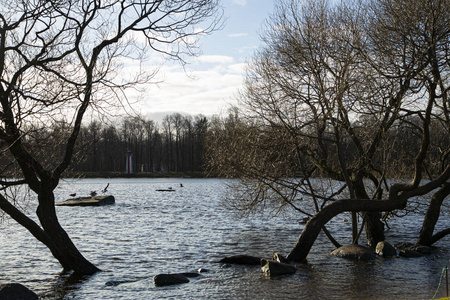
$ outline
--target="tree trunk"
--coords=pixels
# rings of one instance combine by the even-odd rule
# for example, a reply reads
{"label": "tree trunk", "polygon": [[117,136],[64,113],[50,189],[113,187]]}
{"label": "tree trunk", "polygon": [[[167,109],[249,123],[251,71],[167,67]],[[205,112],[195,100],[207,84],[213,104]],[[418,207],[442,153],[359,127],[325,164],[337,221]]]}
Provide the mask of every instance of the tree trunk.
{"label": "tree trunk", "polygon": [[310,220],[305,226],[301,234],[294,247],[287,257],[287,260],[301,262],[306,258],[318,235],[323,226],[330,220],[337,215],[343,212],[349,212],[370,211],[374,212],[387,211],[391,211],[397,209],[405,208],[407,200],[401,198],[394,200],[338,200],[325,207],[314,216]]}
{"label": "tree trunk", "polygon": [[39,205],[37,214],[42,223],[46,223],[46,227],[53,226],[52,230],[44,230],[30,218],[24,214],[2,196],[0,194],[0,208],[8,214],[13,219],[24,227],[37,239],[49,248],[52,254],[60,263],[65,270],[73,270],[77,273],[82,274],[92,274],[100,270],[84,258],[75,247],[65,231],[60,226],[56,218],[55,210],[47,209],[43,209],[44,206]]}
{"label": "tree trunk", "polygon": [[367,246],[371,248],[375,248],[378,243],[378,242],[383,241],[385,240],[384,229],[384,225],[382,221],[381,220],[381,213],[379,212],[366,212],[364,214],[366,233],[366,238]]}
{"label": "tree trunk", "polygon": [[87,275],[93,274],[101,270],[85,259],[76,247],[64,229],[60,225],[56,214],[54,196],[53,192],[48,189],[43,188],[41,193],[38,196],[39,204],[36,212],[44,231],[48,237],[50,243],[46,244],[56,259],[60,262],[64,269],[69,270],[73,270],[75,273]]}
{"label": "tree trunk", "polygon": [[447,182],[434,194],[432,198],[423,222],[422,228],[420,232],[420,235],[416,243],[422,245],[426,246],[430,246],[437,241],[433,234],[436,224],[439,218],[440,210],[442,204],[444,200],[450,193],[450,183]]}
{"label": "tree trunk", "polygon": [[[365,221],[366,235],[366,242],[368,247],[375,248],[378,242],[385,240],[384,231],[384,225],[381,219],[381,212],[366,212],[362,214]],[[355,195],[357,199],[371,199],[366,192],[365,187],[362,175],[358,179],[353,182],[354,189],[355,191]]]}

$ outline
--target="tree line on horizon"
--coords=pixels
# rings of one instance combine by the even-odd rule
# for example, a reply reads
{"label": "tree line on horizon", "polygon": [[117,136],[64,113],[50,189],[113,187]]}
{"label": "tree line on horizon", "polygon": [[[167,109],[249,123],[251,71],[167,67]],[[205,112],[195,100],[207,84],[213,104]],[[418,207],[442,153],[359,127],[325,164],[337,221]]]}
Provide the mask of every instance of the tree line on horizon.
{"label": "tree line on horizon", "polygon": [[[245,133],[245,142],[249,147],[253,144],[252,140],[268,139],[266,145],[269,146],[270,135],[280,134],[276,127],[268,128],[256,127],[241,116],[238,107],[230,107],[228,115],[208,117],[201,114],[194,116],[175,113],[165,116],[160,124],[156,121],[139,116],[126,116],[116,123],[105,123],[95,120],[81,127],[80,136],[75,147],[76,154],[66,176],[99,176],[124,175],[126,171],[126,162],[127,150],[132,152],[132,174],[151,175],[168,172],[189,174],[197,176],[231,177],[230,174],[221,173],[217,167],[219,159],[232,156],[234,150],[222,148],[233,140],[238,140],[237,132]],[[390,151],[388,157],[379,157],[378,161],[385,160],[389,167],[386,176],[390,178],[406,178],[413,168],[414,154],[420,145],[420,134],[417,130],[418,118],[411,117],[398,124],[385,139],[385,145],[396,151]],[[29,134],[34,133],[29,145],[35,152],[40,152],[40,159],[49,163],[57,154],[55,148],[65,137],[67,124],[61,123],[42,131],[29,130]],[[434,151],[430,153],[430,161],[439,161],[439,150],[450,144],[450,138],[445,130],[436,123],[431,126],[434,147]],[[304,176],[302,170],[289,155],[280,147],[277,155],[284,155],[289,163],[281,168],[289,171],[291,176]],[[10,161],[8,155],[3,155],[1,159],[4,166],[10,166],[2,171],[2,176],[15,176],[14,168],[17,167]],[[430,174],[438,174],[441,166],[433,164],[426,171]],[[362,131],[370,120],[361,119],[354,122]],[[356,151],[349,143],[345,147],[350,158]],[[335,165],[339,162],[336,155],[332,160]],[[62,146],[58,154],[63,155]],[[232,130],[234,136],[229,136]],[[293,149],[286,151],[293,153]],[[321,176],[327,176],[324,172]],[[236,174],[232,177],[240,177]]]}
{"label": "tree line on horizon", "polygon": [[203,165],[204,141],[206,137],[208,122],[207,118],[202,115],[191,116],[175,113],[164,117],[161,124],[138,116],[129,116],[122,119],[118,126],[111,124],[107,125],[94,121],[83,127],[80,133],[80,138],[76,147],[80,153],[72,165],[72,171],[78,173],[126,173],[126,152],[131,151],[132,155],[132,173],[177,172],[203,172]]}
{"label": "tree line on horizon", "polygon": [[[80,130],[79,137],[74,149],[75,155],[70,167],[65,176],[122,175],[126,173],[126,160],[127,152],[131,151],[132,173],[159,173],[163,172],[200,173],[204,171],[204,146],[209,122],[207,118],[201,114],[194,116],[174,113],[164,117],[161,124],[155,121],[139,116],[126,116],[116,123],[106,123],[96,120],[90,122],[83,125]],[[67,129],[70,125],[62,121],[44,130],[35,131],[31,129],[27,130],[30,136],[28,148],[39,154],[39,159],[48,164],[64,154],[63,140],[67,137]],[[9,166],[2,175],[15,176],[17,165],[12,163],[12,158],[7,155],[1,157],[4,166]]]}

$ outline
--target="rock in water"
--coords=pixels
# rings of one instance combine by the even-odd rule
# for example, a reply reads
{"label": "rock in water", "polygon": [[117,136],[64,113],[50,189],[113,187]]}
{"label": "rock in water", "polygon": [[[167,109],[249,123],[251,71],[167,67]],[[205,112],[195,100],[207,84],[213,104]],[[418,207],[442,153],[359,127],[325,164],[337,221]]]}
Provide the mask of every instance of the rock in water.
{"label": "rock in water", "polygon": [[409,243],[401,243],[394,245],[399,251],[399,256],[404,257],[410,258],[413,257],[420,257],[424,255],[429,254],[432,252],[432,248],[427,246],[420,245],[416,245]]}
{"label": "rock in water", "polygon": [[265,273],[269,274],[272,276],[280,275],[293,274],[297,271],[295,267],[285,263],[276,262],[276,261],[262,259],[261,262],[261,270]]}
{"label": "rock in water", "polygon": [[406,249],[402,249],[404,250],[400,250],[399,255],[399,256],[407,258],[414,258],[421,257],[424,255],[419,252],[414,250]]}
{"label": "rock in water", "polygon": [[19,299],[24,300],[38,300],[38,296],[32,291],[28,289],[28,288],[20,284],[16,283],[6,283],[8,284],[4,284],[0,285],[0,299],[5,300],[15,300]]}
{"label": "rock in water", "polygon": [[209,270],[204,268],[200,268],[196,271],[199,273],[204,273],[209,272]]}
{"label": "rock in water", "polygon": [[273,260],[281,263],[289,263],[287,259],[283,256],[280,254],[276,252],[274,252],[273,256]]}
{"label": "rock in water", "polygon": [[234,264],[245,265],[260,265],[261,261],[262,260],[258,257],[247,255],[236,255],[234,256],[226,257],[219,261],[222,263]]}
{"label": "rock in water", "polygon": [[393,245],[398,251],[399,249],[399,251],[413,246],[413,244],[408,242],[402,242],[400,243],[395,244]]}
{"label": "rock in water", "polygon": [[342,258],[352,259],[363,260],[368,260],[376,258],[374,252],[369,249],[369,248],[354,244],[349,244],[351,245],[345,245],[338,248],[331,252],[332,255]]}
{"label": "rock in water", "polygon": [[397,251],[392,245],[385,241],[382,241],[378,243],[376,247],[376,254],[386,258],[389,257],[397,257]]}
{"label": "rock in water", "polygon": [[201,275],[197,272],[185,272],[181,273],[177,273],[184,276],[188,278],[193,278],[198,277]]}
{"label": "rock in water", "polygon": [[419,252],[419,253],[424,255],[429,254],[431,254],[432,250],[432,248],[427,246],[419,245],[414,245],[409,248],[408,249]]}
{"label": "rock in water", "polygon": [[158,286],[177,285],[175,284],[190,283],[189,279],[185,276],[181,274],[159,274],[153,277],[154,285]]}
{"label": "rock in water", "polygon": [[83,197],[71,199],[64,201],[56,203],[57,206],[96,206],[111,205],[115,203],[115,198],[111,195],[105,195],[107,196],[87,197]]}

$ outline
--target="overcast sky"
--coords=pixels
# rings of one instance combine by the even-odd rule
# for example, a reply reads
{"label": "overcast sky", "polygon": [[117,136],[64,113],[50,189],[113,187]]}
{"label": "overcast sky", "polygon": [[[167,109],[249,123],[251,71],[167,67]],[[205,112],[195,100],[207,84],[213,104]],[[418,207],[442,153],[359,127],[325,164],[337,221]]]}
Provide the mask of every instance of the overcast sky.
{"label": "overcast sky", "polygon": [[145,94],[141,95],[139,102],[133,106],[139,113],[158,122],[163,116],[176,112],[193,115],[202,114],[210,116],[226,110],[230,103],[235,103],[236,95],[243,82],[243,72],[246,61],[251,58],[256,48],[261,44],[259,36],[264,21],[273,11],[273,0],[222,0],[226,21],[223,29],[200,39],[199,44],[202,53],[199,57],[190,59],[185,72],[182,67],[169,62],[162,67],[158,76],[163,82],[157,85],[150,85]]}

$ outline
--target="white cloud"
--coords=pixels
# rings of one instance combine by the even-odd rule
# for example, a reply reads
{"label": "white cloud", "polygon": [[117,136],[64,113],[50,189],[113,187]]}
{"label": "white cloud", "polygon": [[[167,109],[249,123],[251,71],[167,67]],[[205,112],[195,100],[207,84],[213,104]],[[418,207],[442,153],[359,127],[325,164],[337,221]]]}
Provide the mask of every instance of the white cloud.
{"label": "white cloud", "polygon": [[198,57],[198,61],[202,63],[211,63],[228,64],[233,63],[234,60],[233,57],[221,55],[203,55]]}
{"label": "white cloud", "polygon": [[[243,83],[243,68],[244,64],[228,64],[225,66],[215,65],[203,71],[191,71],[188,77],[181,67],[165,67],[161,70],[164,74],[164,82],[158,85],[150,85],[145,94],[140,97],[142,99],[134,108],[144,115],[153,115],[154,113],[163,112],[167,114],[174,112],[185,113],[193,115],[202,114],[209,116],[219,113],[224,110],[232,103],[236,103],[236,96]],[[219,56],[213,56],[213,58],[222,58]],[[223,61],[219,59],[218,62]]]}
{"label": "white cloud", "polygon": [[244,74],[245,72],[245,67],[248,65],[245,63],[236,63],[238,64],[233,64],[227,67],[230,73],[240,74]]}

